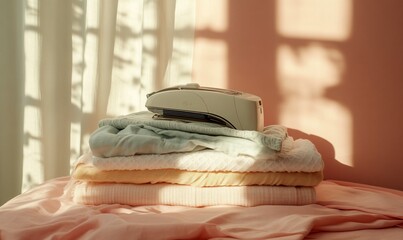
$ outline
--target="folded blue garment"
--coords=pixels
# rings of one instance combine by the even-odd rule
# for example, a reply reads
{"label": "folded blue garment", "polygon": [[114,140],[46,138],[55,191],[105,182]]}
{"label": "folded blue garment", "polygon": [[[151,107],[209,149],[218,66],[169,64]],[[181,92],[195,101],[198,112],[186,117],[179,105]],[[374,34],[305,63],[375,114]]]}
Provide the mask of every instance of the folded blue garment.
{"label": "folded blue garment", "polygon": [[94,156],[100,157],[129,156],[137,154],[160,154],[176,152],[184,152],[195,151],[205,149],[212,149],[236,156],[239,155],[246,155],[258,158],[270,158],[281,150],[283,140],[287,137],[287,131],[285,127],[277,125],[266,127],[264,132],[240,130],[233,129],[212,123],[202,122],[188,122],[168,120],[153,119],[153,113],[149,112],[140,112],[115,118],[101,120],[98,128],[95,132],[91,134],[89,142],[91,150]]}

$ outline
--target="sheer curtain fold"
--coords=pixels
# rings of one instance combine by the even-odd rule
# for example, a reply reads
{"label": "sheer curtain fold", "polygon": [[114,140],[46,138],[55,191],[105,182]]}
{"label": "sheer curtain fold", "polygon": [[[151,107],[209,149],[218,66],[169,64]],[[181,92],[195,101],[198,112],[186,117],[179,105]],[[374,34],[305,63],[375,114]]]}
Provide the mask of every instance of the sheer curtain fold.
{"label": "sheer curtain fold", "polygon": [[[39,86],[40,98],[38,107],[40,111],[39,120],[42,126],[41,131],[41,149],[40,149],[43,165],[43,179],[50,179],[58,176],[67,175],[69,172],[69,162],[67,161],[70,151],[70,124],[72,117],[71,100],[72,75],[71,71],[72,67],[72,43],[71,39],[72,33],[72,24],[71,1],[63,1],[41,0],[37,3],[39,12],[38,18],[39,22],[38,31],[40,38],[40,42],[38,47],[39,57],[38,61],[39,73]],[[25,81],[33,81],[27,75]],[[24,159],[30,157],[26,155]]]}
{"label": "sheer curtain fold", "polygon": [[159,88],[191,81],[191,65],[193,53],[194,0],[74,0],[64,1],[42,0],[18,0],[1,3],[0,41],[1,61],[0,81],[1,85],[0,106],[3,113],[0,126],[0,163],[1,179],[0,192],[1,196],[0,203],[3,203],[20,192],[49,179],[69,174],[71,164],[84,152],[88,150],[88,138],[101,118],[126,114],[131,112],[145,110],[146,94]]}
{"label": "sheer curtain fold", "polygon": [[0,1],[0,103],[0,110],[1,114],[0,121],[0,204],[6,201],[11,197],[19,193],[21,189],[22,177],[23,144],[25,139],[23,130],[24,106],[24,70],[25,64],[23,60],[24,56],[23,46],[24,13],[19,10],[23,8],[23,0],[17,0],[15,1]]}

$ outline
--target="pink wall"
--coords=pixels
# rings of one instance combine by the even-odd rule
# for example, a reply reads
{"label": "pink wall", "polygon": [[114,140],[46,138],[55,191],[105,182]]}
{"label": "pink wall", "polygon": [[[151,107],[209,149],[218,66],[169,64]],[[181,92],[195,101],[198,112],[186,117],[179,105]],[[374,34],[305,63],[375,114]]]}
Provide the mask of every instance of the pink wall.
{"label": "pink wall", "polygon": [[[332,1],[336,6],[327,7],[315,0],[301,0],[302,4],[299,8],[291,5],[280,5],[280,1],[253,0],[247,1],[198,1],[197,30],[195,36],[194,81],[204,85],[229,88],[252,93],[262,97],[265,109],[265,124],[283,124],[290,128],[290,135],[296,138],[307,138],[315,143],[325,162],[325,178],[353,181],[403,190],[403,155],[400,151],[403,147],[403,29],[403,1],[397,0],[376,1],[372,0],[358,0]],[[284,3],[296,3],[291,0]]]}

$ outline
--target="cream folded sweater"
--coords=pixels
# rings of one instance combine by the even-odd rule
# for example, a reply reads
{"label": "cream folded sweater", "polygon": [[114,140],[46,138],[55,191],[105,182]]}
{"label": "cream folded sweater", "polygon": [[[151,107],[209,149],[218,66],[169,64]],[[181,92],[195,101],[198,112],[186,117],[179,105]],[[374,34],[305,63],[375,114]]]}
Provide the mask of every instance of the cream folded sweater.
{"label": "cream folded sweater", "polygon": [[163,184],[145,184],[141,185],[131,184],[75,182],[69,186],[67,193],[75,203],[93,205],[106,204],[123,204],[135,206],[142,205],[178,205],[195,207],[199,207],[217,205],[233,205],[250,207],[261,205],[303,205],[315,203],[316,199],[315,190],[313,187],[293,187],[271,186],[252,186],[230,187],[196,187],[183,185]]}

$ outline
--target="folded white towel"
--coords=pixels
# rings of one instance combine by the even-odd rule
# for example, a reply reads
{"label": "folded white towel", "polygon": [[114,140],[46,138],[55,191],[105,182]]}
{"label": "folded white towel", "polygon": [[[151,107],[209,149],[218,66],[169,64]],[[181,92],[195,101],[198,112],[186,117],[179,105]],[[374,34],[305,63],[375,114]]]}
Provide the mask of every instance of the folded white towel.
{"label": "folded white towel", "polygon": [[132,170],[175,169],[194,171],[201,171],[210,172],[219,171],[242,172],[318,172],[323,170],[324,166],[321,156],[313,144],[308,140],[298,139],[294,141],[289,137],[289,150],[278,154],[276,159],[258,159],[248,156],[231,156],[222,152],[211,150],[204,150],[186,153],[152,154],[137,155],[122,157],[112,157],[106,158],[93,156],[89,153],[80,157],[78,163],[89,163],[102,170]]}

